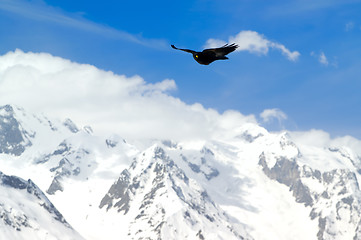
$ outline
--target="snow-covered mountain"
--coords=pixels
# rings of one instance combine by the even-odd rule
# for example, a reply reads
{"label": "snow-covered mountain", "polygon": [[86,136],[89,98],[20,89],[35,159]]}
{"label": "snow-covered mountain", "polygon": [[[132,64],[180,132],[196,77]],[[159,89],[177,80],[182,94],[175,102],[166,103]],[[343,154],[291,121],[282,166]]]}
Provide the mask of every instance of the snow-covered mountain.
{"label": "snow-covered mountain", "polygon": [[208,194],[206,189],[193,179],[188,177],[186,173],[182,169],[172,158],[168,156],[163,148],[159,146],[153,146],[136,158],[129,168],[124,170],[118,179],[111,187],[100,203],[99,207],[104,208],[108,211],[118,212],[121,216],[128,224],[128,235],[141,239],[194,239],[197,235],[200,239],[204,238],[219,239],[242,239],[247,235],[243,229],[237,229],[237,225],[212,199]]}
{"label": "snow-covered mountain", "polygon": [[1,228],[0,235],[0,239],[70,239],[83,239],[69,224],[44,194],[30,179],[27,181],[15,176],[9,176],[0,172],[0,224]]}
{"label": "snow-covered mountain", "polygon": [[[59,221],[70,230],[70,224],[80,235],[72,235],[74,239],[107,239],[276,239],[361,239],[361,197],[358,183],[361,175],[361,141],[349,137],[318,143],[304,140],[311,136],[302,133],[286,132],[271,133],[255,123],[243,123],[233,131],[213,139],[177,142],[161,139],[129,142],[115,134],[109,137],[95,136],[90,126],[80,128],[69,119],[62,122],[42,116],[31,114],[18,107],[7,105],[0,108],[0,171],[34,181],[46,194],[41,194],[42,201],[54,204],[59,211],[49,212],[49,216],[61,214],[68,221]],[[43,220],[32,219],[32,225],[44,233],[57,218],[46,226],[42,225]],[[29,203],[28,192],[23,190],[17,200],[18,207]],[[13,189],[2,185],[1,199],[13,198]],[[24,228],[22,214],[16,221]],[[31,203],[40,206],[36,195]],[[34,184],[19,180],[22,186]]]}

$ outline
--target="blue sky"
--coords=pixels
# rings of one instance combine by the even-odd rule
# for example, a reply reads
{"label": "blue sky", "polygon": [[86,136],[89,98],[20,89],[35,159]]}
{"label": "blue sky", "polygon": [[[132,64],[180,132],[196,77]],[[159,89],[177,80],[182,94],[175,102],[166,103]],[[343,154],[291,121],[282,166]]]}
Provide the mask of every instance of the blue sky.
{"label": "blue sky", "polygon": [[[202,0],[192,1],[80,1],[0,0],[0,55],[19,48],[24,51],[45,52],[81,63],[91,64],[99,68],[128,76],[139,75],[147,82],[152,83],[173,78],[178,88],[169,93],[189,104],[197,102],[208,108],[213,108],[221,112],[230,109],[258,116],[266,109],[276,109],[285,115],[263,125],[271,129],[285,128],[292,130],[322,129],[334,136],[351,135],[361,139],[361,66],[361,1],[308,0],[272,1],[229,0],[225,1]],[[170,45],[198,50],[204,49],[209,39],[226,42],[246,31],[251,32],[266,44],[252,50],[252,44],[240,51],[231,53],[228,61],[219,61],[207,66],[198,65],[189,54],[173,50]],[[280,46],[292,53],[298,53],[297,58],[291,59]]]}

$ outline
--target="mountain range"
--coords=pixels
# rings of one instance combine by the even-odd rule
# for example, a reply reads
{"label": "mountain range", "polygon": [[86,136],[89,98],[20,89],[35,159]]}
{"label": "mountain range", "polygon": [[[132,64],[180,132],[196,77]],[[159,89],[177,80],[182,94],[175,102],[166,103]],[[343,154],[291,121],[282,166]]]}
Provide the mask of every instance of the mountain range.
{"label": "mountain range", "polygon": [[360,141],[351,137],[345,137],[322,143],[308,140],[312,135],[289,131],[270,132],[256,123],[243,123],[235,130],[213,139],[178,141],[171,139],[143,139],[131,140],[123,139],[115,129],[112,136],[97,136],[90,126],[78,127],[70,118],[63,121],[31,113],[16,105],[0,106],[0,239],[228,239],[361,239],[361,194],[359,184],[361,169]]}

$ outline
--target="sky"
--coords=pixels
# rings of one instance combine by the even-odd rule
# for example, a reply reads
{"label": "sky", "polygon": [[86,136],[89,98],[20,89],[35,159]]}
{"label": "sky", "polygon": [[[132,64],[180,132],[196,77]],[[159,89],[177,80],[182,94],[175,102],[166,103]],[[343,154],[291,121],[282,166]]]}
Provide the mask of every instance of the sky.
{"label": "sky", "polygon": [[[103,1],[0,0],[0,54],[5,62],[19,56],[33,62],[36,72],[22,67],[23,75],[6,72],[0,73],[0,88],[2,102],[20,99],[17,103],[47,109],[43,97],[35,101],[30,91],[38,97],[37,86],[46,89],[48,99],[61,92],[48,89],[57,88],[64,90],[57,101],[45,101],[59,107],[63,113],[69,109],[69,115],[78,113],[72,107],[75,101],[84,102],[77,107],[91,111],[103,109],[105,117],[110,111],[125,110],[120,103],[114,104],[109,102],[127,101],[130,95],[124,93],[125,98],[115,97],[126,89],[144,97],[155,96],[151,115],[155,122],[166,108],[179,109],[178,114],[170,110],[165,114],[174,122],[196,121],[200,125],[211,118],[221,118],[210,125],[227,120],[231,114],[233,119],[248,119],[252,122],[257,122],[271,130],[307,131],[313,129],[324,130],[334,137],[348,135],[361,139],[361,95],[359,90],[361,86],[361,16],[361,1],[309,0],[271,1],[230,0],[224,1],[203,0],[187,1]],[[234,42],[240,46],[238,50],[228,55],[229,60],[215,62],[208,66],[202,66],[195,62],[190,54],[172,49],[170,45],[197,50]],[[80,71],[85,71],[84,75],[93,74],[99,77],[90,76],[88,80],[78,80],[82,77]],[[60,66],[63,74],[63,80],[55,76]],[[55,80],[49,85],[44,77],[52,76]],[[199,118],[195,112],[207,113]],[[119,82],[129,85],[120,88]],[[113,110],[105,111],[110,104]],[[34,65],[37,60],[42,63],[38,66]],[[48,64],[55,66],[48,71]],[[148,110],[140,108],[138,112]]]}

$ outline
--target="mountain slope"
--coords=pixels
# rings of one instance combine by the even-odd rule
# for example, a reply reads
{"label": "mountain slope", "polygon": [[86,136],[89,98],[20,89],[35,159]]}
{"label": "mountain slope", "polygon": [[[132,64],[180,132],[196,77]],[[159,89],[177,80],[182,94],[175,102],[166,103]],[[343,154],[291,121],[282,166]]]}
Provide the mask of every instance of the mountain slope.
{"label": "mountain slope", "polygon": [[34,180],[72,226],[88,240],[103,239],[257,239],[265,240],[282,239],[361,239],[361,222],[359,181],[361,176],[361,141],[348,137],[320,142],[312,141],[314,132],[307,133],[280,132],[272,133],[254,123],[243,123],[231,131],[210,139],[177,142],[159,139],[151,140],[137,139],[135,144],[130,143],[115,134],[109,137],[95,136],[90,127],[79,128],[69,119],[63,122],[28,113],[23,109],[9,105],[0,108],[0,150],[2,171],[25,178]]}
{"label": "mountain slope", "polygon": [[68,240],[83,239],[69,224],[39,188],[30,180],[26,181],[15,176],[9,176],[0,172],[0,225],[1,229],[0,234],[0,239],[70,239]]}
{"label": "mountain slope", "polygon": [[[307,155],[305,156],[298,150],[298,155],[293,158],[280,157],[275,159],[268,159],[264,153],[260,155],[259,163],[262,167],[265,174],[270,178],[289,187],[296,201],[312,208],[309,214],[311,219],[317,219],[319,229],[317,235],[317,239],[360,239],[361,215],[361,193],[358,182],[359,172],[358,167],[360,158],[353,159],[337,148],[323,149],[330,154],[331,159],[325,159],[332,163],[332,156],[339,163],[343,162],[344,168],[329,170],[319,169],[315,169],[308,165],[303,163],[307,161]],[[284,148],[290,147],[297,148],[295,144],[283,136],[281,143]]]}
{"label": "mountain slope", "polygon": [[246,234],[243,229],[241,233],[232,225],[235,225],[226,214],[209,196],[206,190],[204,189],[193,179],[188,178],[184,171],[180,169],[174,161],[167,156],[164,150],[158,146],[153,146],[136,159],[128,169],[123,171],[117,181],[113,184],[108,192],[102,200],[99,207],[104,208],[108,211],[113,210],[123,214],[128,219],[129,223],[128,235],[133,236],[138,239],[146,238],[155,239],[194,239],[197,237],[205,239],[245,239]]}

